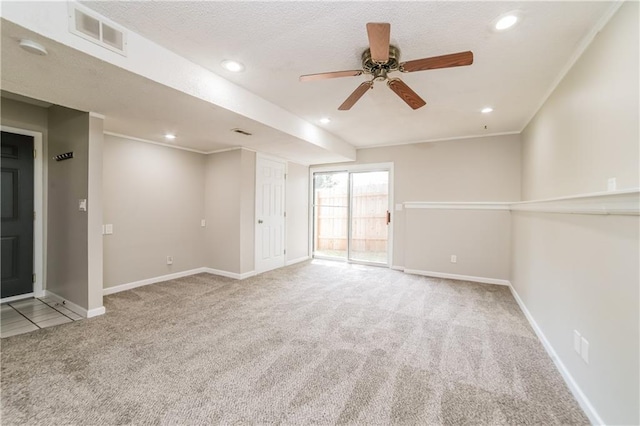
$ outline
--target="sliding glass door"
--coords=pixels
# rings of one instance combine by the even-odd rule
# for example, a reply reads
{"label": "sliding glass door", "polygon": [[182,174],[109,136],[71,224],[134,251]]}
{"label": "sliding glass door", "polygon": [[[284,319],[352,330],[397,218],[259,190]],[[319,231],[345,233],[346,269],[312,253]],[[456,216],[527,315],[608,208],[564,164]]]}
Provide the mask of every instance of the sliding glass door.
{"label": "sliding glass door", "polygon": [[336,259],[360,263],[389,265],[389,200],[389,170],[364,170],[362,171],[334,171],[313,173],[313,257]]}

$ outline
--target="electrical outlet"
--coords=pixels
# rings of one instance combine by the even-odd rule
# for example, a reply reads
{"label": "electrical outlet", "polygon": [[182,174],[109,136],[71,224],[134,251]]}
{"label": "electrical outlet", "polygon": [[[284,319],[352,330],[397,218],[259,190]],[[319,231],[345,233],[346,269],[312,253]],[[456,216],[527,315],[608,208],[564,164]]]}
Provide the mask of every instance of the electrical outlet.
{"label": "electrical outlet", "polygon": [[617,184],[615,176],[614,178],[609,178],[607,182],[607,190],[610,191],[615,191],[617,188]]}
{"label": "electrical outlet", "polygon": [[576,353],[580,354],[581,352],[581,334],[576,330],[574,330],[573,343],[574,349]]}
{"label": "electrical outlet", "polygon": [[109,235],[113,234],[113,224],[106,224],[105,227],[105,234]]}
{"label": "electrical outlet", "polygon": [[451,260],[450,258],[451,263],[457,263],[457,255],[451,255]]}
{"label": "electrical outlet", "polygon": [[581,356],[585,363],[589,364],[589,343],[583,336],[581,339]]}
{"label": "electrical outlet", "polygon": [[203,219],[201,221],[201,227],[206,227],[206,221],[207,220]]}
{"label": "electrical outlet", "polygon": [[167,264],[168,265],[172,265],[173,263],[173,257],[171,256],[167,256],[166,260]]}

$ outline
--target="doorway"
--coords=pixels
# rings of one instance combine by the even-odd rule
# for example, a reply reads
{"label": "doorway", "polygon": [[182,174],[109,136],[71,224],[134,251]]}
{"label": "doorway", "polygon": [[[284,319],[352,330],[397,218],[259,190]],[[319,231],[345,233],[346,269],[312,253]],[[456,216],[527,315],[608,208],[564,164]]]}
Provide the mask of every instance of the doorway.
{"label": "doorway", "polygon": [[390,164],[377,167],[371,165],[366,168],[355,167],[345,170],[312,170],[313,211],[312,216],[313,231],[312,248],[313,257],[340,260],[355,263],[389,266],[391,257],[391,208],[392,198],[391,190],[392,172]]}
{"label": "doorway", "polygon": [[256,157],[256,181],[255,216],[256,220],[255,231],[255,272],[260,273],[285,266],[285,196],[286,162],[258,153]]}
{"label": "doorway", "polygon": [[44,229],[43,225],[42,148],[42,133],[2,126],[1,130],[2,162],[2,220],[1,243],[2,257],[1,261],[2,275],[0,287],[0,302],[4,303],[31,297],[43,297],[43,282],[44,246],[43,241]]}

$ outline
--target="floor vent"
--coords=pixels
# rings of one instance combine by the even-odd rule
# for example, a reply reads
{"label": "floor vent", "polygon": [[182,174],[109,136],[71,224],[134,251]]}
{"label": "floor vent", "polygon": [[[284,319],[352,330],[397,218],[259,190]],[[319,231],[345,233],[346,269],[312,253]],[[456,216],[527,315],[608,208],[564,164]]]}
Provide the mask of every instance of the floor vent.
{"label": "floor vent", "polygon": [[69,2],[69,31],[74,34],[84,38],[110,50],[126,56],[126,34],[123,29],[111,23],[107,23],[105,19],[96,14],[82,8],[74,2]]}

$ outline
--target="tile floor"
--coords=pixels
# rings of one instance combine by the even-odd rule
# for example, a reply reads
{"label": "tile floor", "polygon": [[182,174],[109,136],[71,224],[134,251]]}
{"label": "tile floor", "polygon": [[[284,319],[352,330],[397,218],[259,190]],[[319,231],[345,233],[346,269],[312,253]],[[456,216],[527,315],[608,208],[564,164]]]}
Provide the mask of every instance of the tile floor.
{"label": "tile floor", "polygon": [[0,337],[3,338],[34,331],[39,329],[71,322],[84,318],[52,299],[46,297],[44,298],[34,298],[26,299],[1,305],[0,310]]}

